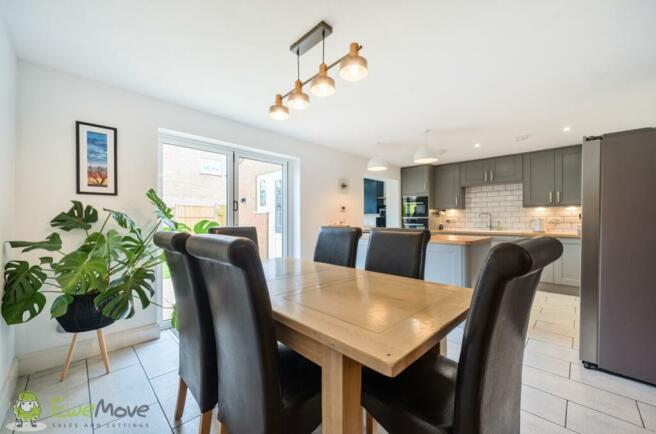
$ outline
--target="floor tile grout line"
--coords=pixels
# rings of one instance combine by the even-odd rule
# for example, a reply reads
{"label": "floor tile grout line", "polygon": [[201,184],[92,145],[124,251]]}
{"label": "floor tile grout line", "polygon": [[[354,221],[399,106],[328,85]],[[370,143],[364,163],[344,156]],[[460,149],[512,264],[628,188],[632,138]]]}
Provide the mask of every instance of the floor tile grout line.
{"label": "floor tile grout line", "polygon": [[521,409],[521,411],[525,412],[534,416],[549,423],[565,429],[573,433],[581,434],[576,431],[570,429],[565,426],[561,425],[550,420],[533,412],[529,411],[525,409]]}
{"label": "floor tile grout line", "polygon": [[[87,390],[89,399],[89,403],[92,409],[93,409],[93,406],[91,400],[90,383],[89,374],[88,359],[89,358],[85,359],[86,374],[87,380]],[[95,433],[94,422],[93,410],[92,410],[90,411],[91,424],[92,434]]]}
{"label": "floor tile grout line", "polygon": [[[648,405],[654,406],[643,401],[635,397],[628,396],[623,394],[606,389],[602,387],[593,385],[585,382],[570,378],[570,381],[574,382],[574,383],[586,385],[586,386],[612,394],[619,397],[638,402],[642,402]],[[602,373],[608,375],[614,375],[609,373]],[[620,378],[622,377],[617,377]]]}
{"label": "floor tile grout line", "polygon": [[646,429],[646,425],[643,418],[640,410],[640,406],[638,405],[638,401],[636,400],[635,402],[638,412],[640,418],[644,429]]}
{"label": "floor tile grout line", "polygon": [[156,392],[147,373],[139,355],[135,347],[135,351],[137,358],[146,378],[151,389],[157,401],[158,407],[163,414],[165,420],[170,429],[170,433],[175,429],[174,425],[173,427],[166,416],[166,412],[165,412],[162,404],[159,397]]}
{"label": "floor tile grout line", "polygon": [[604,415],[608,417],[630,425],[634,427],[638,427],[639,428],[644,429],[643,427],[627,420],[616,416],[614,416],[599,410],[591,407],[587,405],[582,404],[578,402],[569,400],[568,403],[572,403],[580,406],[597,413]]}
{"label": "floor tile grout line", "polygon": [[546,391],[534,386],[522,383],[522,386],[524,386],[541,392],[556,398],[569,402],[569,400],[568,399],[550,392]]}
{"label": "floor tile grout line", "polygon": [[569,400],[566,400],[565,409],[565,422],[564,426],[566,429],[567,425],[568,412],[569,406]]}

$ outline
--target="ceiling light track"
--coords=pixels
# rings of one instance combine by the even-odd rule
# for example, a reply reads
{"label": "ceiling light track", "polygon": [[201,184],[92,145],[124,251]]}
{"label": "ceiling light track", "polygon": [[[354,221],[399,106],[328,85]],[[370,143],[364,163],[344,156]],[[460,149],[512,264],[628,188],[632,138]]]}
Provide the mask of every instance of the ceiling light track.
{"label": "ceiling light track", "polygon": [[[289,118],[289,109],[284,103],[285,99],[290,108],[300,110],[308,107],[310,103],[309,96],[303,92],[303,87],[310,83],[311,91],[315,96],[326,97],[335,93],[335,80],[327,74],[335,66],[340,65],[340,76],[347,81],[358,81],[366,77],[368,73],[368,61],[358,53],[363,47],[358,42],[351,42],[348,53],[328,65],[325,62],[325,38],[332,33],[332,27],[322,21],[311,30],[291,45],[290,50],[297,56],[297,78],[294,84],[294,88],[283,94],[276,94],[275,102],[269,109],[269,117],[276,120],[283,120]],[[319,43],[322,43],[322,62],[319,66],[319,72],[305,80],[300,80],[300,56],[308,51]]]}

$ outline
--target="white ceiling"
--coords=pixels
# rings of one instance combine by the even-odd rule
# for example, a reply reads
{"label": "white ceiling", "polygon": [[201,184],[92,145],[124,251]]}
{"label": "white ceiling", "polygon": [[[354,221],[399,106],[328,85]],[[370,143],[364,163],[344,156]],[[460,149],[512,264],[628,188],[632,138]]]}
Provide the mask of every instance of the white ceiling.
{"label": "white ceiling", "polygon": [[[656,0],[487,0],[473,1],[429,0],[413,1],[295,0],[259,1],[141,0],[0,0],[0,5],[20,58],[305,140],[365,156],[380,155],[399,165],[410,164],[413,150],[424,142],[424,130],[432,129],[427,141],[436,150],[446,150],[441,163],[578,143],[581,136],[656,125]],[[266,114],[275,94],[290,89],[295,78],[295,59],[287,47],[323,18],[335,29],[326,42],[326,58],[331,61],[346,53],[350,41],[360,41],[370,66],[369,78],[357,83],[343,82],[335,71],[337,94],[327,99],[313,98],[311,107],[283,122],[271,121]],[[301,58],[301,75],[306,78],[317,70],[321,52],[318,46]],[[515,137],[527,134],[531,138],[518,142]],[[570,133],[561,132],[564,125],[573,127]]]}

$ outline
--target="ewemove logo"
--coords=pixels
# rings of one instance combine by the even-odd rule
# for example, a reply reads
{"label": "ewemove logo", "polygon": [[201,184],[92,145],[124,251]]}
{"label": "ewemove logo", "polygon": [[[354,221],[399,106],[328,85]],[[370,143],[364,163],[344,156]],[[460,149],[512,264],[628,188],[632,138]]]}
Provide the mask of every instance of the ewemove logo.
{"label": "ewemove logo", "polygon": [[7,428],[16,432],[35,432],[44,430],[47,426],[39,421],[41,413],[41,405],[37,396],[36,393],[29,391],[22,391],[18,396],[14,404],[13,409],[16,421],[7,425]]}
{"label": "ewemove logo", "polygon": [[[114,420],[109,426],[129,427],[133,429],[148,428],[149,424],[146,421],[147,414],[150,409],[150,405],[142,405],[126,406],[100,400],[97,404],[87,404],[66,410],[65,399],[59,395],[52,398],[52,416],[48,418],[49,425],[39,421],[42,406],[35,392],[25,391],[19,394],[13,408],[16,421],[6,425],[7,429],[17,432],[35,432],[44,430],[50,426],[51,430],[65,430],[81,427],[91,427],[90,417],[96,419],[101,415],[110,415]],[[98,428],[102,425],[93,423],[94,427]]]}

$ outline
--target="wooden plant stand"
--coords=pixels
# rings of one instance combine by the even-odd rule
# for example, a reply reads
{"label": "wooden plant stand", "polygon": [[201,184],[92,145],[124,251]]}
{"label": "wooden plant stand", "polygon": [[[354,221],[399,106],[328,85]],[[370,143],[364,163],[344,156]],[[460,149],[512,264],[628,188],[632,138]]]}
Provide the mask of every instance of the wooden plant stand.
{"label": "wooden plant stand", "polygon": [[[100,349],[101,354],[104,364],[106,373],[110,373],[110,366],[104,336],[102,329],[97,329],[96,332]],[[63,382],[69,370],[71,362],[77,339],[78,333],[74,333],[67,353],[66,360],[64,365],[64,369],[60,377],[60,382]]]}

